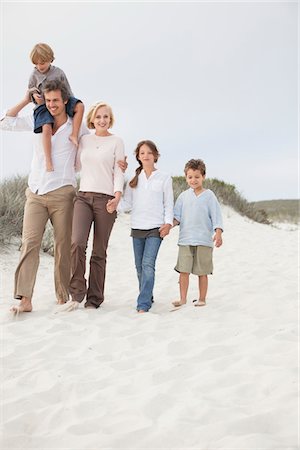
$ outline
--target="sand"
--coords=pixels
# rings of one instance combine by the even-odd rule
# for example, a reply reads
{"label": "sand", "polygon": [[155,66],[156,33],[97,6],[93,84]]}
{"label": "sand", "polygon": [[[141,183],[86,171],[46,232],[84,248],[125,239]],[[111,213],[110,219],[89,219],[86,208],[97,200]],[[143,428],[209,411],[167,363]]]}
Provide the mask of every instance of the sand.
{"label": "sand", "polygon": [[227,207],[223,207],[225,229],[223,246],[214,251],[214,275],[210,277],[207,306],[195,309],[191,300],[197,297],[197,278],[191,277],[188,306],[171,313],[171,301],[178,298],[178,276],[173,269],[176,261],[178,228],[174,229],[162,244],[157,264],[154,307],[148,314],[136,314],[137,283],[129,232],[129,215],[121,215],[115,224],[109,245],[105,303],[97,310],[84,310],[82,306],[74,312],[59,312],[55,303],[53,284],[53,258],[42,253],[33,301],[34,311],[13,319],[8,313],[10,306],[18,302],[12,300],[13,277],[19,254],[16,246],[7,246],[1,260],[2,281],[0,311],[1,333],[1,449],[69,449],[73,450],[144,449],[240,449],[278,449],[293,450],[298,448],[298,309],[297,294],[298,236],[297,227],[285,226],[281,228],[255,223],[237,214]]}

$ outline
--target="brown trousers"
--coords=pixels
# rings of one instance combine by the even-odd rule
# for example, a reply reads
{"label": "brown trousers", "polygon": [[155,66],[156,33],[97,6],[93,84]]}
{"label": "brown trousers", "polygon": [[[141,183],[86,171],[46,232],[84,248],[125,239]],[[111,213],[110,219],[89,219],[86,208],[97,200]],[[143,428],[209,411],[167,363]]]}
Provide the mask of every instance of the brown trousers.
{"label": "brown trousers", "polygon": [[[108,243],[112,228],[116,218],[116,212],[111,214],[107,212],[106,207],[108,200],[114,197],[104,194],[80,191],[77,195],[74,205],[71,252],[71,270],[70,293],[74,301],[81,302],[86,295],[85,307],[92,306],[98,308],[104,300],[104,289],[106,269],[106,254]],[[90,270],[89,274],[88,287],[85,279],[86,265],[86,251],[92,222],[94,226],[93,246],[90,261]]]}
{"label": "brown trousers", "polygon": [[[15,274],[15,284],[14,297],[19,299],[24,296],[32,298],[39,262],[39,255],[42,239],[47,221],[49,218],[53,226],[54,234],[54,275],[56,295],[57,299],[67,301],[69,297],[68,290],[70,275],[70,257],[71,237],[73,206],[75,191],[73,186],[68,185],[55,190],[43,195],[38,195],[33,193],[27,187],[23,223],[22,243],[20,259]],[[45,286],[46,291],[49,288]]]}

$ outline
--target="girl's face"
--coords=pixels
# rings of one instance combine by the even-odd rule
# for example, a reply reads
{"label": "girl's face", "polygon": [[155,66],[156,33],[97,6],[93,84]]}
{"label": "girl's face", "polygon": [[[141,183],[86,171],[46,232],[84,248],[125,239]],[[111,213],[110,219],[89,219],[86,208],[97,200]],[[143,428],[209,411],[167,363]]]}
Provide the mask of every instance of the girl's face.
{"label": "girl's face", "polygon": [[111,119],[110,112],[108,108],[104,106],[100,106],[97,110],[94,118],[92,123],[93,123],[96,130],[96,134],[106,134],[108,129],[110,128]]}
{"label": "girl's face", "polygon": [[152,151],[148,145],[144,144],[139,148],[138,158],[142,164],[144,166],[154,166],[155,159],[154,155]]}

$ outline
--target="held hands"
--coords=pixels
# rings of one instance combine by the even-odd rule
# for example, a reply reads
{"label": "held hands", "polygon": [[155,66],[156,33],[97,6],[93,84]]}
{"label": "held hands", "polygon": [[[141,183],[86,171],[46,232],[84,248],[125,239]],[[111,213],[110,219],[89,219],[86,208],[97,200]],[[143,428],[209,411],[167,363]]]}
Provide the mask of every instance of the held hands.
{"label": "held hands", "polygon": [[215,243],[215,247],[220,247],[222,244],[223,243],[222,238],[222,231],[223,230],[219,229],[214,230],[216,231],[215,236],[214,234],[213,240]]}
{"label": "held hands", "polygon": [[116,211],[119,201],[115,198],[114,198],[110,200],[109,200],[106,205],[107,212],[111,214],[112,213],[115,211]]}
{"label": "held hands", "polygon": [[159,228],[160,233],[160,237],[163,238],[169,234],[170,230],[172,227],[172,225],[167,223],[163,225]]}

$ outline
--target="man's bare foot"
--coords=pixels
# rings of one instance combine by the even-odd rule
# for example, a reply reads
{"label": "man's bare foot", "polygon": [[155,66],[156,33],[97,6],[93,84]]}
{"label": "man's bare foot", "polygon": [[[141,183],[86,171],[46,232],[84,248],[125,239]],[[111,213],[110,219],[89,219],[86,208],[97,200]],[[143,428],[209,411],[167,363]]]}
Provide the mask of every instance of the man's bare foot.
{"label": "man's bare foot", "polygon": [[206,301],[207,300],[203,299],[196,300],[198,299],[194,300],[193,299],[194,306],[197,307],[205,306],[206,305]]}
{"label": "man's bare foot", "polygon": [[78,145],[79,145],[77,136],[75,136],[71,134],[69,137],[69,139],[76,147],[77,149]]}
{"label": "man's bare foot", "polygon": [[20,301],[20,304],[18,305],[13,306],[10,310],[13,314],[17,316],[19,314],[23,312],[31,312],[32,310],[32,306],[31,299],[26,297],[22,297]]}
{"label": "man's bare foot", "polygon": [[142,310],[137,310],[138,313],[145,313],[148,311]]}

